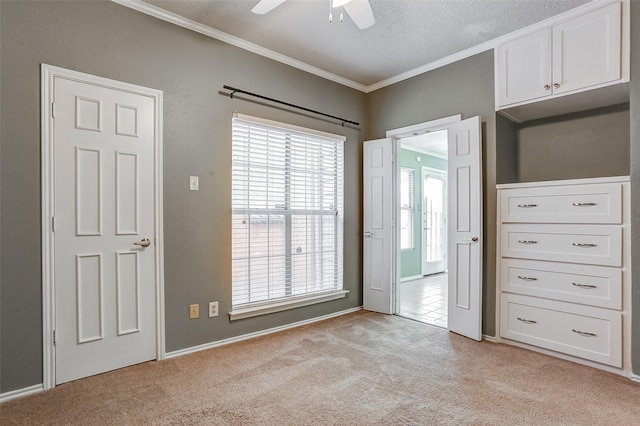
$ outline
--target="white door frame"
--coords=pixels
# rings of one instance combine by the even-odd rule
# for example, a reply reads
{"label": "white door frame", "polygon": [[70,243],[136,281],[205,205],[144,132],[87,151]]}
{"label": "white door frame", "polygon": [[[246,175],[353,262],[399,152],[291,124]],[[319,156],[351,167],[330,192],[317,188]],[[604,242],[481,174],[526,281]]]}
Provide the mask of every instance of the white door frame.
{"label": "white door frame", "polygon": [[[386,132],[386,138],[393,138],[393,152],[394,158],[398,158],[398,154],[400,147],[399,139],[442,130],[446,130],[449,126],[462,120],[462,115],[458,114],[442,118],[400,128],[390,130]],[[400,227],[397,225],[393,231],[394,251],[394,255],[392,261],[392,269],[394,276],[392,294],[392,302],[395,314],[399,312],[400,296],[400,290],[396,283],[401,283],[401,272],[399,266],[401,261],[400,238]],[[396,198],[396,194],[400,193],[400,181],[399,177],[400,171],[399,161],[394,161],[393,168],[394,184],[395,186],[393,191],[394,197],[393,222],[396,223],[395,219],[400,217],[400,204]]]}
{"label": "white door frame", "polygon": [[52,104],[54,97],[54,77],[60,77],[113,89],[126,91],[153,98],[155,106],[154,175],[155,186],[154,195],[155,268],[156,284],[156,360],[165,359],[164,285],[163,232],[163,148],[163,112],[163,92],[158,90],[116,81],[54,66],[41,64],[41,163],[42,181],[41,185],[42,201],[42,287],[43,325],[43,386],[45,390],[55,387],[55,362],[54,331],[56,314],[55,309],[54,254],[55,256],[53,224],[55,194],[54,189],[54,121],[51,117],[55,110]]}

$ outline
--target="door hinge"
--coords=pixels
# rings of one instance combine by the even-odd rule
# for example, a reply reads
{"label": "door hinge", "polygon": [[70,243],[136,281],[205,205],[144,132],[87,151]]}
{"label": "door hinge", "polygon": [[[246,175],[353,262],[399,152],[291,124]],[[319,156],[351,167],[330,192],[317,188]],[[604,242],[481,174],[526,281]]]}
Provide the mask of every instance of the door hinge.
{"label": "door hinge", "polygon": [[55,345],[57,344],[57,340],[56,331],[54,328],[53,333],[53,344]]}
{"label": "door hinge", "polygon": [[51,114],[52,118],[55,118],[55,102],[52,102],[51,105]]}
{"label": "door hinge", "polygon": [[55,219],[54,215],[51,219],[51,226],[52,232],[55,232],[56,229],[55,224]]}

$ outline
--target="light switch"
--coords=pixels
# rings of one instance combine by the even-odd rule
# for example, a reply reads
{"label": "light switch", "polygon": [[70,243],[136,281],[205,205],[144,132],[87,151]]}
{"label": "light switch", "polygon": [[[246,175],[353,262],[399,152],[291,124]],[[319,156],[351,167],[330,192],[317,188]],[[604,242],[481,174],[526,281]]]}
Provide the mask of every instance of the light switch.
{"label": "light switch", "polygon": [[192,191],[198,191],[199,189],[199,180],[198,176],[190,176],[190,188],[188,188]]}

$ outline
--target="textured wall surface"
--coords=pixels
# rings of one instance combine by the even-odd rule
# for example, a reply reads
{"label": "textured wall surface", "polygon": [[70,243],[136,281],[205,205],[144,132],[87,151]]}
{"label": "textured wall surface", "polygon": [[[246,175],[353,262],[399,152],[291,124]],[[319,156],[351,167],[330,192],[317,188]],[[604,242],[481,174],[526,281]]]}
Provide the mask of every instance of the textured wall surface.
{"label": "textured wall surface", "polygon": [[[1,146],[2,196],[1,226],[2,234],[0,393],[42,383],[42,360],[40,187],[40,63],[45,63],[164,91],[164,199],[166,348],[168,352],[361,306],[361,144],[364,132],[311,116],[219,94],[224,83],[356,121],[365,129],[367,95],[110,2],[0,2],[1,7],[2,70],[0,99],[2,111]],[[266,316],[232,322],[223,314],[231,309],[231,204],[231,119],[233,111],[347,136],[345,151],[345,192],[344,285],[350,292],[346,298]],[[202,313],[208,301],[219,301],[221,316],[188,320],[188,304],[200,303]],[[200,176],[200,192],[188,191],[189,175]]]}

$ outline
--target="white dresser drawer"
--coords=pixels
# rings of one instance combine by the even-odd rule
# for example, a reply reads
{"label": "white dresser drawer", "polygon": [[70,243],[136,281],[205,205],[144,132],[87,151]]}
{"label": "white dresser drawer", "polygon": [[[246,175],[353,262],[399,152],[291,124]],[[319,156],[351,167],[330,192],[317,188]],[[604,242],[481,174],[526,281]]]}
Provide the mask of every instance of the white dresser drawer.
{"label": "white dresser drawer", "polygon": [[501,300],[501,318],[500,331],[502,337],[584,358],[616,367],[622,367],[622,318],[620,312],[604,309],[577,305],[505,293]]}
{"label": "white dresser drawer", "polygon": [[622,183],[603,183],[601,184],[558,186],[510,189],[501,191],[501,218],[503,222],[556,223],[587,223],[620,224],[622,220]]}
{"label": "white dresser drawer", "polygon": [[513,293],[559,300],[574,303],[614,309],[622,309],[622,270],[617,268],[597,266],[515,259],[504,258],[501,262],[501,272],[502,290]]}
{"label": "white dresser drawer", "polygon": [[566,262],[613,266],[622,266],[622,228],[614,225],[553,225],[531,224],[503,224],[501,230],[501,256],[507,257]]}

